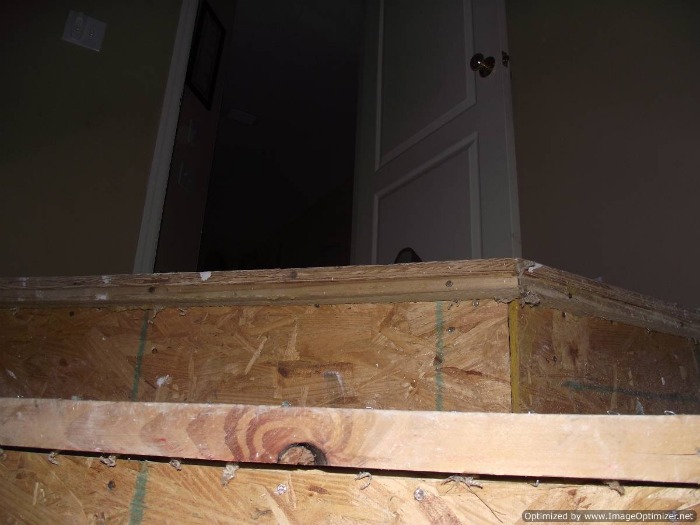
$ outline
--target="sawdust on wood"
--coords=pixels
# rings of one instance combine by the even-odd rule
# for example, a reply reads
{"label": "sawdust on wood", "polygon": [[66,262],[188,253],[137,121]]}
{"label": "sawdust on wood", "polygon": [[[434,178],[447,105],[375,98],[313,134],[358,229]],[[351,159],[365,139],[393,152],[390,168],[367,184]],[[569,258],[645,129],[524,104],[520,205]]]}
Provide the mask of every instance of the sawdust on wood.
{"label": "sawdust on wood", "polygon": [[235,478],[236,472],[239,468],[239,465],[235,463],[227,463],[224,468],[221,479],[221,483],[223,487],[226,487],[231,480]]}

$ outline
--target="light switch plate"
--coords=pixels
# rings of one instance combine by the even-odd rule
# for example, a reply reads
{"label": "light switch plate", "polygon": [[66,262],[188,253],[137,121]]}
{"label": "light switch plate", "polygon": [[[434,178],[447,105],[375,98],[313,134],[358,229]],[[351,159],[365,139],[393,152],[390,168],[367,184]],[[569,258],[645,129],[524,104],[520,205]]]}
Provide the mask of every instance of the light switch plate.
{"label": "light switch plate", "polygon": [[107,26],[105,23],[87,16],[82,12],[70,10],[66,22],[62,39],[65,41],[99,52],[101,49]]}

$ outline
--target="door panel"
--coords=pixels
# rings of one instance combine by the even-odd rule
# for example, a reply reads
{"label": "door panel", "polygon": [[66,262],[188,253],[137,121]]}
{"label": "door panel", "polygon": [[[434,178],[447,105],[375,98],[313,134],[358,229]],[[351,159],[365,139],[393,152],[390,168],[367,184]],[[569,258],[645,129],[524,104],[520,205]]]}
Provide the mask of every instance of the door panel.
{"label": "door panel", "polygon": [[500,63],[486,79],[476,75],[468,64],[475,52],[499,58],[506,29],[499,27],[499,10],[504,6],[497,0],[369,0],[367,13],[356,161],[355,206],[353,221],[353,263],[391,263],[400,249],[410,246],[425,260],[442,260],[519,255],[517,204],[514,163],[507,144],[512,126],[507,108],[510,103],[508,73]]}
{"label": "door panel", "polygon": [[384,25],[380,30],[381,60],[379,64],[378,108],[379,114],[381,166],[475,103],[473,76],[466,74],[467,56],[471,56],[472,37],[470,26],[465,28],[463,0],[447,0],[434,3],[423,0],[385,0],[381,15]]}
{"label": "door panel", "polygon": [[[470,187],[470,182],[478,180],[476,142],[471,140],[465,142],[459,150],[438,157],[412,173],[394,187],[389,188],[377,196],[376,203],[378,262],[385,263],[393,262],[399,251],[409,245],[421,257],[425,254],[431,254],[433,258],[441,260],[466,259],[473,251],[472,241],[478,246],[478,239],[472,239],[472,228],[478,233],[478,228],[473,228],[472,221],[480,218],[470,216],[470,206],[464,206],[465,202],[470,203],[475,192]],[[461,176],[465,173],[473,173],[474,177]],[[418,207],[413,204],[419,201],[423,204]]]}

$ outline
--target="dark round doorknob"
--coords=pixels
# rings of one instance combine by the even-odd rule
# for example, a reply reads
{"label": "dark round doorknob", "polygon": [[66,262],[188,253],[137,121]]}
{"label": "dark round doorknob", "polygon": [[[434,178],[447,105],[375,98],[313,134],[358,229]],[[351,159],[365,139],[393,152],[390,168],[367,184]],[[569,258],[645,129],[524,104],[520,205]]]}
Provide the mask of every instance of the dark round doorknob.
{"label": "dark round doorknob", "polygon": [[495,60],[493,56],[488,57],[484,57],[481,53],[477,53],[472,57],[470,62],[470,66],[473,71],[477,71],[481,77],[487,77],[491,73],[495,66]]}

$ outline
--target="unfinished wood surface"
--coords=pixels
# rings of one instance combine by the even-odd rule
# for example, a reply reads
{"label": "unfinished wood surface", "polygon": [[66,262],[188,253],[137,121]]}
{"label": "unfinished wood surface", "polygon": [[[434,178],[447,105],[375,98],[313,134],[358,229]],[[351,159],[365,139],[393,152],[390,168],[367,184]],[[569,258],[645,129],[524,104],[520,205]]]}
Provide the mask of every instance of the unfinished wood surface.
{"label": "unfinished wood surface", "polygon": [[138,376],[135,372],[137,356],[144,346],[142,335],[147,330],[150,311],[130,310],[118,312],[96,309],[24,309],[20,311],[0,310],[0,397],[47,397],[122,400],[132,399],[131,393]]}
{"label": "unfinished wood surface", "polygon": [[0,521],[7,523],[47,524],[160,523],[332,524],[393,523],[442,525],[464,523],[490,524],[523,523],[522,512],[529,510],[700,510],[700,489],[691,487],[623,485],[624,495],[603,484],[541,483],[536,486],[533,480],[512,481],[480,480],[482,488],[446,481],[445,477],[389,475],[373,471],[372,478],[357,479],[357,472],[341,472],[241,467],[225,487],[221,482],[223,465],[197,465],[184,463],[180,472],[166,463],[118,460],[115,467],[107,467],[94,456],[59,455],[56,465],[49,463],[45,454],[7,450],[0,458]]}
{"label": "unfinished wood surface", "polygon": [[1,399],[0,404],[0,443],[7,446],[228,461],[278,463],[292,447],[304,447],[316,465],[375,469],[520,476],[634,480],[683,483],[700,482],[700,416],[618,416],[509,414],[277,407],[175,403],[147,403],[18,399]]}
{"label": "unfinished wood surface", "polygon": [[[555,269],[530,261],[518,261],[519,283],[523,300],[533,304],[538,304],[583,316],[590,316],[602,318],[673,334],[700,339],[700,312],[687,309],[637,293]],[[669,268],[659,271],[673,271]]]}
{"label": "unfinished wood surface", "polygon": [[0,306],[110,306],[119,305],[133,307],[156,306],[300,304],[331,304],[482,299],[495,299],[506,302],[519,298],[524,302],[549,306],[581,315],[595,316],[684,336],[700,338],[700,312],[685,309],[632,292],[520,259],[490,259],[375,266],[217,272],[80,277],[0,278]]}
{"label": "unfinished wood surface", "polygon": [[581,317],[568,313],[540,306],[535,308],[511,306],[511,334],[516,343],[512,353],[514,374],[513,385],[514,412],[534,411],[540,413],[593,413],[604,414],[609,411],[625,414],[662,414],[666,411],[690,414],[700,414],[700,347],[690,339],[591,317]]}
{"label": "unfinished wood surface", "polygon": [[485,300],[477,302],[451,302],[343,305],[198,307],[133,310],[82,308],[41,308],[0,311],[0,395],[7,397],[35,397],[72,399],[210,402],[407,409],[510,412],[510,390],[507,305]]}
{"label": "unfinished wood surface", "polygon": [[125,306],[200,305],[321,304],[450,300],[493,298],[508,301],[519,295],[515,261],[511,259],[480,260],[406,264],[383,266],[361,266],[326,268],[161,274],[127,275],[84,277],[0,278],[0,306],[98,306],[121,305]]}

